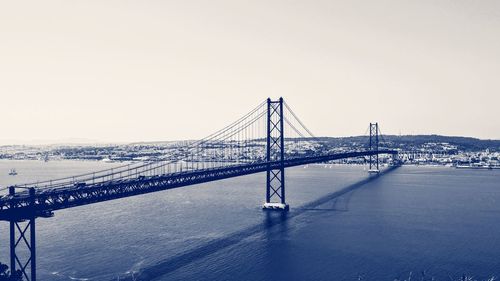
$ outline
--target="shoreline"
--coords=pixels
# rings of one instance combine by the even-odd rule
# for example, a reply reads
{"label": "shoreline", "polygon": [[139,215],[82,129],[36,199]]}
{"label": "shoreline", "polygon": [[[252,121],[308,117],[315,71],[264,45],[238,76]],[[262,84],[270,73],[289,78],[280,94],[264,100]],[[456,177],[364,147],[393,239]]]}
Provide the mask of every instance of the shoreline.
{"label": "shoreline", "polygon": [[[37,159],[0,159],[1,162],[41,162],[39,163],[56,162],[70,161],[79,162],[87,162],[107,164],[128,164],[144,162],[155,162],[153,161],[147,161],[131,160],[121,161],[119,160],[107,161],[88,159],[54,159],[49,161],[45,161]],[[500,170],[500,166],[469,166],[461,165],[455,166],[435,164],[420,164],[409,163],[405,164],[401,164],[400,166],[421,167],[443,167],[459,169],[482,170]],[[303,167],[312,166],[323,166],[327,165],[332,166],[364,166],[367,164],[351,163],[313,163],[311,164],[303,165]],[[391,165],[385,163],[379,165],[382,167],[392,166]]]}

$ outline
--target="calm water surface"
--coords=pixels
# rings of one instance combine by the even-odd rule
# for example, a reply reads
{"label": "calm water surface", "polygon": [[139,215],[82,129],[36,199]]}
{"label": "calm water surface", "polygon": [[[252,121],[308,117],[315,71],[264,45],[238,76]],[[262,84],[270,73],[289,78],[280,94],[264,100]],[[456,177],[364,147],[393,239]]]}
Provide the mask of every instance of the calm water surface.
{"label": "calm water surface", "polygon": [[[265,174],[259,174],[58,211],[54,218],[37,220],[39,280],[119,280],[133,280],[132,274],[140,280],[393,280],[411,275],[420,281],[422,275],[446,281],[467,274],[480,279],[500,275],[500,170],[459,170],[441,167],[402,167],[375,178],[369,178],[364,167],[311,165],[287,170],[287,195],[291,210],[287,215],[265,212],[260,209],[264,196]],[[39,180],[108,168],[115,164],[78,161],[0,161],[0,186],[34,180]],[[0,261],[8,263],[8,224],[0,221]],[[7,175],[10,168],[16,168],[20,175],[13,177]]]}

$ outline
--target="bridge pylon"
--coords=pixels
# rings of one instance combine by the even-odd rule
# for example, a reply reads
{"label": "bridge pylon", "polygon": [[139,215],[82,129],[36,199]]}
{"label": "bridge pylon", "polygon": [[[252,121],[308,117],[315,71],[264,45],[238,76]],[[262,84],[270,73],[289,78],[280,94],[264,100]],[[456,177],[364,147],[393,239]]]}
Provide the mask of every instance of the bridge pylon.
{"label": "bridge pylon", "polygon": [[[11,275],[20,275],[24,280],[31,281],[36,281],[36,241],[35,220],[36,216],[34,208],[35,202],[35,189],[30,187],[29,192],[32,207],[27,213],[15,212],[16,207],[14,203],[10,206],[14,211],[12,216],[9,221],[10,227],[10,269]],[[9,195],[15,198],[15,187],[9,187]]]}
{"label": "bridge pylon", "polygon": [[377,174],[380,172],[379,167],[379,158],[378,154],[379,146],[379,129],[377,121],[376,123],[370,123],[369,132],[370,130],[369,147],[369,151],[373,153],[369,155],[369,170],[368,172],[372,174]]}
{"label": "bridge pylon", "polygon": [[[268,168],[266,172],[266,200],[263,209],[282,210],[287,211],[289,207],[285,199],[285,183],[284,150],[284,125],[283,102],[283,97],[276,101],[272,101],[269,97],[267,100],[267,145],[266,160],[268,164]],[[279,162],[279,168],[274,168],[270,167],[272,162]]]}

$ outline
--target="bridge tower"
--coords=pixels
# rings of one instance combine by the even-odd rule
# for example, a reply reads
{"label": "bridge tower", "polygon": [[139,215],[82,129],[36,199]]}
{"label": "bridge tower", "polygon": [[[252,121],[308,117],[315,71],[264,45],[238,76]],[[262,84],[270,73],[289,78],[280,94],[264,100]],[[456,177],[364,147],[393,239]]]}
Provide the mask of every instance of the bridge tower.
{"label": "bridge tower", "polygon": [[[14,202],[10,207],[12,210],[12,215],[9,220],[10,226],[10,269],[11,275],[20,275],[24,280],[31,281],[36,281],[36,243],[35,238],[36,234],[35,227],[35,219],[36,217],[34,208],[35,202],[35,188],[29,188],[29,194],[32,199],[30,204],[34,207],[26,213],[16,213],[15,210],[16,207]],[[9,187],[9,195],[13,197],[15,196],[15,187]]]}
{"label": "bridge tower", "polygon": [[284,153],[284,126],[283,103],[283,97],[276,101],[272,101],[269,97],[267,101],[267,144],[266,161],[268,162],[268,166],[266,178],[266,201],[262,209],[274,209],[287,211],[289,207],[285,200],[285,184]]}
{"label": "bridge tower", "polygon": [[375,123],[370,123],[370,127],[369,129],[370,133],[369,146],[369,151],[373,153],[374,154],[370,154],[369,159],[369,173],[372,173],[377,174],[380,172],[379,167],[379,158],[378,154],[379,146],[379,131],[378,124],[377,122]]}

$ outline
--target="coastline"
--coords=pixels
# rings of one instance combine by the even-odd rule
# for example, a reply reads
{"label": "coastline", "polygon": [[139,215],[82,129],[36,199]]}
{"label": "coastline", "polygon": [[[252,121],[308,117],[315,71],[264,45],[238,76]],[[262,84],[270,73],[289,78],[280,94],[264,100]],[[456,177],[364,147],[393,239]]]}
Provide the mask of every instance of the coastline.
{"label": "coastline", "polygon": [[[42,164],[49,162],[81,162],[92,163],[113,164],[130,164],[144,162],[153,162],[155,161],[150,161],[128,160],[124,161],[118,160],[107,161],[90,159],[80,159],[76,158],[74,159],[52,159],[49,161],[44,161],[37,159],[0,159],[0,162],[8,163],[9,162],[16,163],[29,162],[33,163],[37,162]],[[417,163],[403,163],[398,166],[421,167],[446,167],[458,169],[485,170],[500,170],[500,166],[485,166],[463,165],[437,164],[431,163],[427,164]],[[313,166],[365,166],[365,163],[313,163],[302,166],[304,167]],[[380,166],[385,167],[392,166],[391,164],[381,163]]]}

